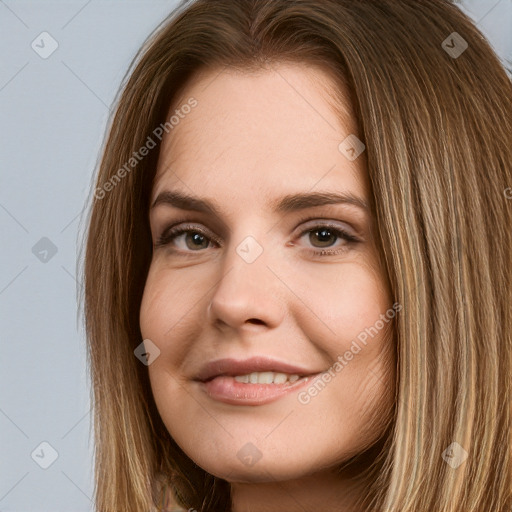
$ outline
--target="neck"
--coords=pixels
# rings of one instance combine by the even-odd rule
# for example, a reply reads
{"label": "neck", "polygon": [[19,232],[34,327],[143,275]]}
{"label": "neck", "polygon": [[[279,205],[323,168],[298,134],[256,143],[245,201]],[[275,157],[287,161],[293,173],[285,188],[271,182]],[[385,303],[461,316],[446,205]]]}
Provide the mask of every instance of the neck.
{"label": "neck", "polygon": [[307,510],[322,510],[322,512],[363,512],[359,505],[360,500],[366,496],[370,482],[364,474],[375,460],[378,449],[375,445],[372,449],[356,458],[340,471],[337,467],[324,470],[292,480],[278,481],[269,474],[266,482],[231,482],[232,512],[303,512]]}

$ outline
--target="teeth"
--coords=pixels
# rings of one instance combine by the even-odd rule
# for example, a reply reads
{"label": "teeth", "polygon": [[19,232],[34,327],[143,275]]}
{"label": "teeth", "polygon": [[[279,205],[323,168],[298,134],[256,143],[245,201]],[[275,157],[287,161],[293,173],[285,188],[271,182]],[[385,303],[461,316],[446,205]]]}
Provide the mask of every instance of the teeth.
{"label": "teeth", "polygon": [[292,383],[296,381],[300,378],[299,375],[291,375],[283,373],[271,372],[255,372],[245,375],[239,376],[235,376],[234,379],[239,382],[243,383],[262,384],[283,384],[287,382]]}
{"label": "teeth", "polygon": [[286,382],[291,376],[289,376],[283,373],[275,373],[273,376],[273,382],[276,384],[282,384]]}

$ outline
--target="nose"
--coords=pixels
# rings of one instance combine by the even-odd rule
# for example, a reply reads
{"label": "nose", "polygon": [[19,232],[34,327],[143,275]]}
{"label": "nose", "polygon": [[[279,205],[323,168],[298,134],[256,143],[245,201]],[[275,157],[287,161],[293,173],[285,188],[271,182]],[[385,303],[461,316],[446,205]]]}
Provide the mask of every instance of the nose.
{"label": "nose", "polygon": [[286,288],[282,282],[276,275],[276,270],[269,266],[270,260],[268,251],[251,237],[247,237],[240,244],[228,248],[222,268],[222,276],[213,290],[207,314],[210,323],[220,328],[250,329],[265,327],[274,328],[280,324],[285,315],[285,292]]}

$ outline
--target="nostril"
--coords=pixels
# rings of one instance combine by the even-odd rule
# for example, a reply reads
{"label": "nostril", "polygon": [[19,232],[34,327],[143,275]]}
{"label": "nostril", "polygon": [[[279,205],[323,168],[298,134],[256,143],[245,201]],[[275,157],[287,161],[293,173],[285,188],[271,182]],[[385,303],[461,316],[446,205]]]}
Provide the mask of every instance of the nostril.
{"label": "nostril", "polygon": [[261,324],[265,323],[261,320],[253,318],[254,319],[251,319],[247,320],[251,323],[257,324]]}

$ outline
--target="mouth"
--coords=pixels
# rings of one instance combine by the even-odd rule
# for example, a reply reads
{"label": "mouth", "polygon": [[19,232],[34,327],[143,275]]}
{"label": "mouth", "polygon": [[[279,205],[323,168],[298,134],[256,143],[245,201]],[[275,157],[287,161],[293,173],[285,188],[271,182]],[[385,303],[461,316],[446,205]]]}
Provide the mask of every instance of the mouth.
{"label": "mouth", "polygon": [[263,405],[274,401],[304,386],[321,373],[312,371],[296,366],[266,358],[256,358],[239,361],[228,359],[216,360],[206,365],[196,379],[202,391],[210,398],[217,401],[233,405]]}
{"label": "mouth", "polygon": [[295,391],[297,391],[317,377],[319,373],[303,376],[272,372],[254,372],[249,374],[232,376],[226,375],[220,375],[199,383],[199,386],[206,395],[213,400],[227,404],[234,405],[263,405],[277,400]]}
{"label": "mouth", "polygon": [[269,371],[263,372],[254,372],[244,375],[239,375],[232,377],[238,382],[248,384],[291,384],[304,377],[300,375]]}
{"label": "mouth", "polygon": [[286,380],[297,380],[296,377],[301,378],[318,372],[300,366],[263,356],[256,356],[241,360],[226,358],[214,360],[204,365],[194,379],[204,382],[220,376],[228,376],[240,378],[240,382],[245,382],[248,376],[248,383],[254,384],[259,383],[266,384],[274,382],[277,384],[286,382]]}
{"label": "mouth", "polygon": [[[213,400],[233,405],[263,405],[279,399],[290,393],[297,391],[304,386],[319,374],[311,375],[300,377],[297,375],[288,375],[285,382],[277,383],[273,381],[269,383],[262,383],[259,379],[265,380],[270,380],[273,372],[256,372],[249,375],[239,376],[219,376],[200,383],[202,390]],[[259,382],[245,382],[247,378],[255,380],[257,377]],[[278,379],[283,379],[284,374],[276,374]]]}

